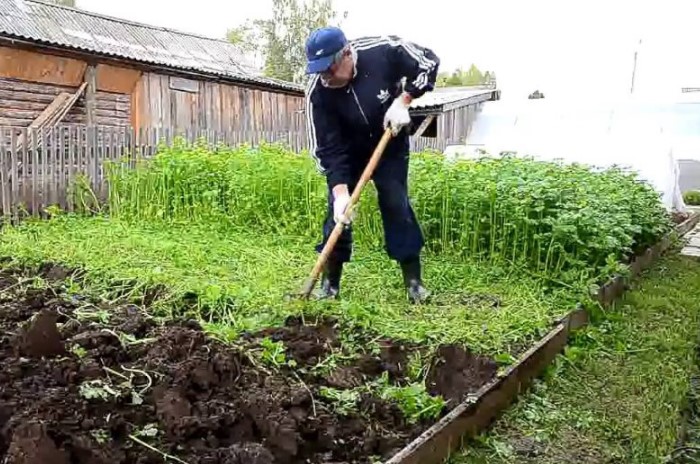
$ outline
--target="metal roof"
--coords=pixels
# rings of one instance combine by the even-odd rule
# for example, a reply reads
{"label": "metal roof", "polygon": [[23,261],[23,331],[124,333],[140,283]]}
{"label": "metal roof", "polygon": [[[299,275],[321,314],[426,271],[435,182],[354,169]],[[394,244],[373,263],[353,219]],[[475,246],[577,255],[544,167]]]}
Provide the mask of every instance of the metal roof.
{"label": "metal roof", "polygon": [[245,59],[238,47],[224,40],[215,39],[97,14],[83,10],[47,3],[37,0],[0,0],[0,36],[69,49],[171,68],[175,70],[187,71],[303,93],[303,86],[293,83],[257,75],[255,70],[245,64]]}
{"label": "metal roof", "polygon": [[467,87],[438,87],[412,102],[411,108],[413,113],[418,114],[436,114],[453,109],[485,101],[500,99],[500,90],[489,88]]}

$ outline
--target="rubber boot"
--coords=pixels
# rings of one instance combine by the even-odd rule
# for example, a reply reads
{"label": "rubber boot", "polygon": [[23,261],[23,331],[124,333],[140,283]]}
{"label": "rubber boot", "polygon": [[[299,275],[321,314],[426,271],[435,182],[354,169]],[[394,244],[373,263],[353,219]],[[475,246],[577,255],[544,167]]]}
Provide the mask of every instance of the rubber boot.
{"label": "rubber boot", "polygon": [[340,283],[342,272],[343,263],[328,259],[325,264],[321,279],[320,288],[316,295],[318,299],[327,299],[331,298],[338,299],[340,296]]}
{"label": "rubber boot", "polygon": [[400,263],[409,299],[412,303],[424,303],[430,298],[430,293],[423,285],[421,275],[421,265],[420,258],[414,258]]}

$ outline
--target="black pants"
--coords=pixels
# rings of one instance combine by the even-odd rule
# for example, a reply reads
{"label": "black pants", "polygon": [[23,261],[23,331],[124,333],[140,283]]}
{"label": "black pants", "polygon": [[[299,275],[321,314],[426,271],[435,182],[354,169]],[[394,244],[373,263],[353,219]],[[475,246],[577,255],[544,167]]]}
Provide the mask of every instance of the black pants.
{"label": "black pants", "polygon": [[[407,153],[406,155],[383,158],[375,170],[372,178],[378,194],[378,202],[383,224],[385,244],[385,249],[390,258],[400,262],[408,259],[417,258],[424,244],[424,238],[409,200],[407,188],[407,182],[409,158]],[[352,235],[352,226],[345,229],[339,238],[329,259],[344,262],[350,261],[353,242]],[[333,193],[329,188],[326,217],[323,224],[323,241],[316,246],[316,251],[320,253],[335,225],[333,214]],[[362,173],[360,169],[353,177],[352,182],[347,186],[351,195]]]}

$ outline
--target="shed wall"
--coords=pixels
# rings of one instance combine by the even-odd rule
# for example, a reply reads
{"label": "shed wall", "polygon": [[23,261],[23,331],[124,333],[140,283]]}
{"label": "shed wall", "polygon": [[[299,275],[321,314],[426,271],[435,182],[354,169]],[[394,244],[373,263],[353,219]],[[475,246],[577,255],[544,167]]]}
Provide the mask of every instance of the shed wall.
{"label": "shed wall", "polygon": [[464,142],[471,130],[473,124],[483,106],[483,103],[478,103],[451,110],[446,111],[438,116],[437,121],[438,126],[437,131],[437,138],[452,143]]}
{"label": "shed wall", "polygon": [[[28,127],[60,92],[74,93],[84,80],[88,66],[86,62],[71,58],[0,46],[0,126]],[[140,74],[137,70],[115,68],[111,66],[101,64],[96,67],[95,123],[99,125],[121,127],[129,125],[131,117],[131,101],[130,94]],[[77,101],[64,120],[63,123],[87,124],[87,113],[84,96]]]}
{"label": "shed wall", "polygon": [[[176,131],[196,131],[295,132],[304,131],[303,96],[287,94],[276,91],[259,90],[218,81],[196,80],[103,63],[95,63],[95,125],[142,128],[150,127],[167,128]],[[0,47],[0,126],[28,127],[60,92],[74,93],[85,79],[90,69],[86,61],[70,57],[53,55],[40,51]],[[87,124],[86,96],[82,95],[62,123]]]}
{"label": "shed wall", "polygon": [[[0,126],[28,127],[55,98],[61,92],[75,93],[78,87],[53,84],[29,82],[15,79],[0,78]],[[98,91],[96,97],[95,123],[99,125],[121,127],[129,125],[131,112],[130,95]],[[66,116],[62,122],[74,124],[87,124],[87,113],[84,98],[80,98]]]}
{"label": "shed wall", "polygon": [[178,131],[187,130],[204,130],[225,131],[229,130],[250,131],[267,131],[282,132],[303,130],[304,126],[303,108],[304,102],[303,97],[275,92],[247,88],[219,82],[193,80],[154,73],[144,73],[136,85],[132,98],[132,104],[135,109],[132,121],[133,127],[168,127]]}

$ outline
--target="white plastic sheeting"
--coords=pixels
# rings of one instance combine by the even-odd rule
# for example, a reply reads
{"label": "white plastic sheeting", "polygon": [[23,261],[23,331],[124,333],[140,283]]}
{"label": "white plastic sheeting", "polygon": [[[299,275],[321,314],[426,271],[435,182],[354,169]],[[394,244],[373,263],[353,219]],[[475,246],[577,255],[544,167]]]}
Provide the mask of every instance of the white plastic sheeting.
{"label": "white plastic sheeting", "polygon": [[514,152],[516,156],[528,156],[538,159],[582,163],[601,168],[617,165],[636,171],[641,178],[647,181],[661,194],[663,203],[668,210],[686,211],[679,185],[679,170],[675,151],[682,151],[682,158],[700,159],[700,104],[674,104],[628,101],[604,106],[598,102],[570,104],[541,99],[521,101],[499,101],[487,103],[476,119],[466,145],[454,145],[446,147],[445,154],[448,159],[483,156],[482,150],[491,156],[504,152]]}

